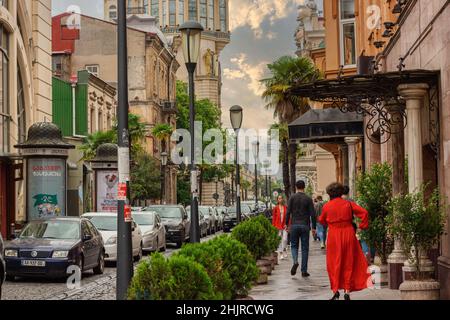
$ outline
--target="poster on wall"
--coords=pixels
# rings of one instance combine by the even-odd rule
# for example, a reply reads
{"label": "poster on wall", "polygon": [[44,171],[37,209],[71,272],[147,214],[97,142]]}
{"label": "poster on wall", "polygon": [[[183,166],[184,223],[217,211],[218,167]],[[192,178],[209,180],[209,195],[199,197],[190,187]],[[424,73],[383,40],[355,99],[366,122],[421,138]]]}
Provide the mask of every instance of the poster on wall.
{"label": "poster on wall", "polygon": [[97,173],[97,212],[117,212],[117,205],[118,185],[119,179],[117,171],[108,171],[99,170]]}
{"label": "poster on wall", "polygon": [[64,159],[36,159],[32,158],[27,160],[28,166],[28,219],[29,221],[61,216],[65,216],[66,200],[65,191],[66,193],[66,163]]}

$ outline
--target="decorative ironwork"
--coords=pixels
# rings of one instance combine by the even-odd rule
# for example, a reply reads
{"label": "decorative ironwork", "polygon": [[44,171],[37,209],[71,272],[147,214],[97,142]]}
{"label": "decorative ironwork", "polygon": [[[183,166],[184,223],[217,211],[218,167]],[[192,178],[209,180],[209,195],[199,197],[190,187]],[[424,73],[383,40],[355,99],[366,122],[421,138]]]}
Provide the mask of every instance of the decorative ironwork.
{"label": "decorative ironwork", "polygon": [[[378,144],[382,144],[388,141],[392,135],[405,128],[407,121],[406,113],[404,108],[400,108],[398,112],[391,114],[384,107],[384,103],[388,101],[394,100],[400,105],[404,105],[397,90],[399,84],[418,83],[426,83],[435,88],[437,80],[436,72],[424,70],[404,70],[403,58],[400,57],[399,72],[379,73],[368,75],[359,75],[342,77],[340,74],[337,79],[317,81],[307,85],[300,85],[292,90],[292,94],[308,98],[313,101],[323,102],[337,108],[342,112],[355,112],[366,116],[366,134],[369,140]],[[430,120],[430,127],[433,132],[433,140],[439,141],[439,135],[438,120],[435,117],[433,121]],[[438,110],[438,95],[436,88],[436,92],[430,90],[430,110],[434,109]],[[437,148],[438,142],[435,142],[433,148]]]}
{"label": "decorative ironwork", "polygon": [[439,113],[439,93],[437,85],[433,85],[428,91],[428,100],[429,106],[428,110],[429,114],[429,122],[430,146],[434,153],[435,151],[436,157],[439,157],[440,141],[440,136]]}

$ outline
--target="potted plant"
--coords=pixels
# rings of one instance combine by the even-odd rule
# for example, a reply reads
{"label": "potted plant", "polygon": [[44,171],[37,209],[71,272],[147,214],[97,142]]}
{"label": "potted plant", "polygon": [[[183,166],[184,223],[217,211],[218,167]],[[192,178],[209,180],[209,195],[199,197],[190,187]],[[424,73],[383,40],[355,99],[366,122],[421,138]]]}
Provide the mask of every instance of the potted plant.
{"label": "potted plant", "polygon": [[369,229],[360,232],[361,239],[366,242],[369,247],[375,249],[376,255],[375,263],[377,266],[376,270],[380,273],[378,276],[381,282],[380,285],[385,286],[388,284],[388,272],[387,259],[393,248],[394,239],[388,230],[386,217],[389,215],[389,207],[392,196],[392,168],[388,163],[382,164],[374,164],[369,171],[361,174],[358,178],[356,183],[357,193],[357,202],[369,212]]}
{"label": "potted plant", "polygon": [[413,267],[412,279],[404,281],[400,286],[401,298],[404,300],[438,300],[439,296],[440,286],[438,282],[431,278],[430,273],[425,272],[423,264],[424,257],[430,249],[439,242],[440,238],[444,231],[446,218],[446,207],[440,194],[438,189],[434,190],[430,197],[426,200],[424,194],[425,187],[421,187],[417,192],[401,196],[395,197],[392,202],[389,218],[389,229],[401,242],[408,260],[408,264]]}

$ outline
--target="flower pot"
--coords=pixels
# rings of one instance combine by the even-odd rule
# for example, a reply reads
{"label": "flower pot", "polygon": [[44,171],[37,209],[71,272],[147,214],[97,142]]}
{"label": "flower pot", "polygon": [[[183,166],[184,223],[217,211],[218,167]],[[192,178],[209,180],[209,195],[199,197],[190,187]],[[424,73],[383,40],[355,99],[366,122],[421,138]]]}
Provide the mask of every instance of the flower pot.
{"label": "flower pot", "polygon": [[271,256],[262,257],[262,260],[267,260],[271,263],[271,267],[273,271],[275,268],[276,262],[274,257],[272,256],[274,255],[269,255]]}
{"label": "flower pot", "polygon": [[275,265],[279,265],[279,256],[278,252],[274,252],[273,255],[275,261]]}
{"label": "flower pot", "polygon": [[370,271],[372,275],[372,280],[374,280],[374,286],[379,289],[387,287],[389,283],[389,280],[388,265],[383,264],[377,265],[379,264],[374,264],[369,267]]}
{"label": "flower pot", "polygon": [[269,283],[268,282],[268,274],[264,273],[261,272],[256,282],[257,285],[261,285]]}
{"label": "flower pot", "polygon": [[401,284],[399,289],[401,294],[401,300],[439,300],[440,296],[440,285],[438,281],[432,280],[421,280],[423,281],[410,280],[406,281]]}
{"label": "flower pot", "polygon": [[265,259],[261,259],[257,261],[257,266],[260,270],[260,272],[265,274],[267,275],[271,275],[272,273],[272,264],[269,260]]}

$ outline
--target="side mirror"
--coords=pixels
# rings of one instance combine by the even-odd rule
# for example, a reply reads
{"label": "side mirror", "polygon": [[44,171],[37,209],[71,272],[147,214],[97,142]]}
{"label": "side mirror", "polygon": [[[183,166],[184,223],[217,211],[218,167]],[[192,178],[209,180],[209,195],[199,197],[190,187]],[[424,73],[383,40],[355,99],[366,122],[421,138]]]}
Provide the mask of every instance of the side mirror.
{"label": "side mirror", "polygon": [[92,240],[92,235],[86,234],[88,235],[84,235],[83,238],[83,240],[84,242]]}
{"label": "side mirror", "polygon": [[183,218],[184,220],[188,220],[188,216],[186,213]]}

